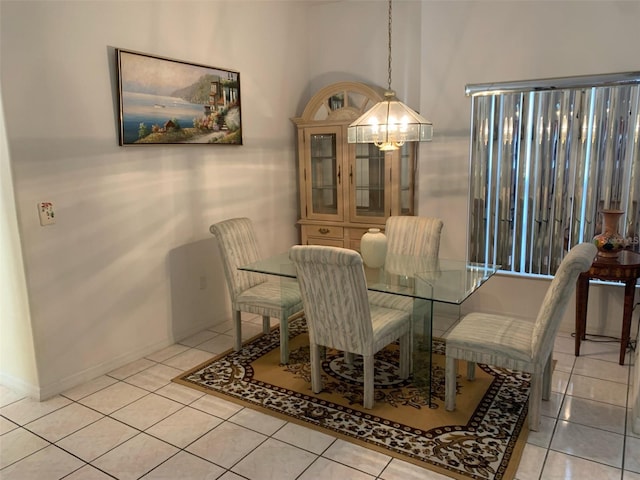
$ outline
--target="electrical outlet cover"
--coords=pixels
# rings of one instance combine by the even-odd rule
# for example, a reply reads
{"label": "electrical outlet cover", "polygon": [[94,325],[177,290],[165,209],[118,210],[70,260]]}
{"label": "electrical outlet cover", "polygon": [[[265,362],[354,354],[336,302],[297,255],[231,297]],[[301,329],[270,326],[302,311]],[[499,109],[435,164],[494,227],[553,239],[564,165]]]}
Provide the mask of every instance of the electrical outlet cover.
{"label": "electrical outlet cover", "polygon": [[39,216],[41,225],[44,226],[48,225],[55,224],[55,215],[53,206],[53,202],[39,202],[38,205]]}

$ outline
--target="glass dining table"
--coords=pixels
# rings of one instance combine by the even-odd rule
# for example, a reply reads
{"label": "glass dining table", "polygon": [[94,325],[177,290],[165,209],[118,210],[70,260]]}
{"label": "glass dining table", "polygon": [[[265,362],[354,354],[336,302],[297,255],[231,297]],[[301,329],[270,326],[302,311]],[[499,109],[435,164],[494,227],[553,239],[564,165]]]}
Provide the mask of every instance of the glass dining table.
{"label": "glass dining table", "polygon": [[[434,305],[447,304],[460,307],[462,303],[481,287],[498,269],[498,265],[455,260],[407,255],[387,255],[384,267],[374,269],[364,266],[368,291],[396,296],[393,303],[411,310],[413,325],[412,357],[413,363],[412,372],[413,382],[432,407],[433,381],[432,383]],[[296,269],[286,252],[240,267],[240,270],[276,276],[290,280],[296,278]],[[404,297],[404,301],[396,297]]]}

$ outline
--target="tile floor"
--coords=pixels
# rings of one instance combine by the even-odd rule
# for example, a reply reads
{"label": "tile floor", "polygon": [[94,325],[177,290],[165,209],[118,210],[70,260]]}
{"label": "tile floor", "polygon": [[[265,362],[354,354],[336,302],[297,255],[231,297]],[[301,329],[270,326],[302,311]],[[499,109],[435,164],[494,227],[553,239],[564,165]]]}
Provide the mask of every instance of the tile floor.
{"label": "tile floor", "polygon": [[[116,479],[201,479],[304,480],[345,479],[423,480],[447,478],[413,465],[318,432],[283,421],[170,382],[179,373],[231,347],[230,322],[216,326],[44,402],[21,398],[0,385],[0,478],[4,480],[57,479],[81,480]],[[631,432],[629,402],[633,366],[617,364],[619,344],[614,342],[586,342],[579,358],[573,356],[573,340],[569,334],[559,334],[555,348],[556,366],[552,400],[545,403],[542,431],[530,434],[517,475],[518,480],[549,479],[640,480],[640,435]],[[257,317],[245,320],[244,336],[258,334],[262,323]]]}

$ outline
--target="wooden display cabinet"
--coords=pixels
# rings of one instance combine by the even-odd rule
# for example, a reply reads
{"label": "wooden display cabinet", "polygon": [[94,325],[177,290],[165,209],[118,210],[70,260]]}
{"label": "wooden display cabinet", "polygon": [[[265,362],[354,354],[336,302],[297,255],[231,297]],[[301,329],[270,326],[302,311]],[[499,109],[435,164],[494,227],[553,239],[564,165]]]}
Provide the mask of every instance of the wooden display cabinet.
{"label": "wooden display cabinet", "polygon": [[414,215],[414,189],[417,149],[416,143],[406,143],[396,151],[382,152],[373,144],[347,144],[347,128],[351,123],[375,104],[383,99],[384,90],[361,83],[351,82],[340,82],[326,87],[315,94],[307,104],[301,116],[292,119],[297,128],[300,211],[301,244],[309,244],[338,246],[359,250],[360,238],[371,227],[384,228],[386,219],[392,215]]}

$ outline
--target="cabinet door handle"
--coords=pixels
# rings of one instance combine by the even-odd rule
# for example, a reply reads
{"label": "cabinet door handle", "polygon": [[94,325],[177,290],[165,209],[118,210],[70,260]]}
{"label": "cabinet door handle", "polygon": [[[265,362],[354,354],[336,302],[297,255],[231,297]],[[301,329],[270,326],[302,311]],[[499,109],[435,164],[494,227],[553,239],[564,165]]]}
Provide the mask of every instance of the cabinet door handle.
{"label": "cabinet door handle", "polygon": [[318,230],[320,234],[327,234],[331,231],[327,228],[319,228],[319,230]]}
{"label": "cabinet door handle", "polygon": [[338,166],[338,170],[337,175],[338,183],[339,185],[341,183],[340,179],[341,181],[341,168],[339,164]]}
{"label": "cabinet door handle", "polygon": [[354,167],[350,166],[350,170],[349,174],[350,184],[353,184],[353,168]]}

